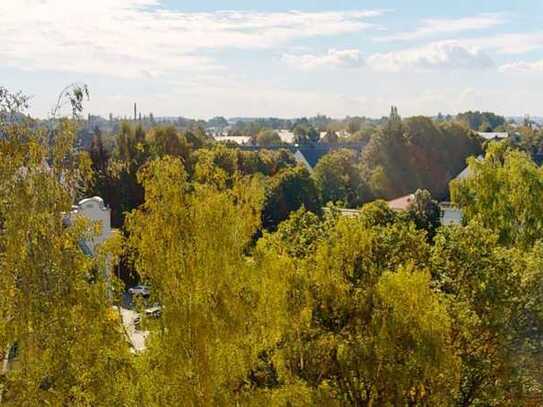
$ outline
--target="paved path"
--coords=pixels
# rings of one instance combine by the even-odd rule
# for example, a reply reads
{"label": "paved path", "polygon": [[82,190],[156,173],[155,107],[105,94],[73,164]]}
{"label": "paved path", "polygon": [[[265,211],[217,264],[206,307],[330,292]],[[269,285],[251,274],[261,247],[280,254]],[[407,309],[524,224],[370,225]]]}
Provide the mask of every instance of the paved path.
{"label": "paved path", "polygon": [[137,353],[145,350],[145,341],[149,333],[148,331],[142,331],[137,329],[135,325],[135,321],[138,316],[138,312],[121,307],[120,309],[122,320],[124,327],[126,333],[134,351]]}

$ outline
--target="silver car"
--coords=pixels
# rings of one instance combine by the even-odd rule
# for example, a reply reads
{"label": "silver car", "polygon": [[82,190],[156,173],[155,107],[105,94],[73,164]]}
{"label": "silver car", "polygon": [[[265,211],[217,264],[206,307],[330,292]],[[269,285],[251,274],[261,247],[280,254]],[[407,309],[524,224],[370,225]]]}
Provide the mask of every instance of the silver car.
{"label": "silver car", "polygon": [[150,290],[147,286],[141,285],[140,285],[133,287],[129,288],[128,293],[133,297],[139,295],[144,298],[148,298],[150,295]]}

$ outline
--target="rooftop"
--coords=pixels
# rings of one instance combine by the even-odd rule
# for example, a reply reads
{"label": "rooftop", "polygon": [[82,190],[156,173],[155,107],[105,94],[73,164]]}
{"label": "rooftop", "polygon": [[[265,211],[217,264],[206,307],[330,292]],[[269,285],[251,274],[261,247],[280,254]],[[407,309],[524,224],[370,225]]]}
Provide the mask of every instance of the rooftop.
{"label": "rooftop", "polygon": [[414,200],[414,195],[412,194],[408,194],[410,195],[403,196],[387,202],[388,205],[391,209],[399,211],[403,211],[407,210],[409,206]]}
{"label": "rooftop", "polygon": [[478,135],[483,138],[487,140],[504,139],[509,137],[509,134],[506,132],[477,132]]}

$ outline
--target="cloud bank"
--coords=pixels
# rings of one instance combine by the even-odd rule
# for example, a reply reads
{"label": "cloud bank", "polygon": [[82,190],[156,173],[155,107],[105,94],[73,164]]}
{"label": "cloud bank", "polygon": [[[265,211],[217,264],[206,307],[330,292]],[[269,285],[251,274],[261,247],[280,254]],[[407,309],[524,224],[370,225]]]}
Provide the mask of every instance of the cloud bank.
{"label": "cloud bank", "polygon": [[382,15],[385,11],[277,12],[248,12],[228,11],[188,13],[163,9],[161,0],[101,0],[85,1],[63,0],[1,0],[0,5],[0,57],[8,65],[27,70],[50,70],[102,74],[128,78],[155,77],[168,72],[186,69],[211,70],[220,68],[216,61],[207,54],[212,51],[230,48],[239,49],[266,49],[285,45],[297,39],[338,35],[365,30],[375,26],[367,21],[371,18]]}
{"label": "cloud bank", "polygon": [[298,69],[309,71],[324,68],[354,68],[362,66],[364,63],[360,50],[356,49],[344,49],[340,50],[336,49],[331,49],[325,54],[320,55],[316,54],[308,54],[298,55],[286,54],[282,56],[282,60],[292,67]]}
{"label": "cloud bank", "polygon": [[530,62],[521,61],[505,64],[498,69],[502,72],[517,72],[515,73],[524,72],[543,72],[543,60],[538,60],[540,61]]}
{"label": "cloud bank", "polygon": [[373,70],[388,72],[397,72],[405,70],[412,71],[453,70],[462,70],[485,69],[495,66],[493,62],[489,56],[478,48],[466,46],[456,41],[444,41],[440,42],[435,42],[423,47],[409,49],[395,52],[375,54],[369,57],[367,63]]}
{"label": "cloud bank", "polygon": [[419,39],[442,34],[448,34],[459,33],[467,31],[482,30],[489,29],[507,22],[502,13],[485,13],[475,16],[458,18],[456,19],[426,19],[422,21],[418,28],[413,31],[403,32],[377,38],[377,41],[387,42],[390,41],[407,41]]}

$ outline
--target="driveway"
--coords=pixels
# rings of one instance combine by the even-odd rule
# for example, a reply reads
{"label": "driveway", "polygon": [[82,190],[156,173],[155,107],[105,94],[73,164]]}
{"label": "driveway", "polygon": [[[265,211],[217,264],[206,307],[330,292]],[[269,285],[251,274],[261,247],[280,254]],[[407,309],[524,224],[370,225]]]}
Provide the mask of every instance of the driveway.
{"label": "driveway", "polygon": [[120,311],[124,328],[130,342],[132,346],[134,352],[138,353],[145,350],[145,341],[149,333],[148,331],[141,331],[136,328],[135,321],[139,314],[132,310],[122,307],[121,306]]}

